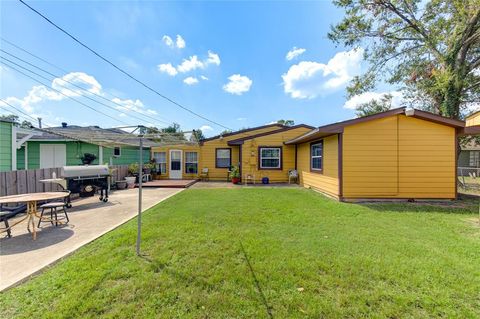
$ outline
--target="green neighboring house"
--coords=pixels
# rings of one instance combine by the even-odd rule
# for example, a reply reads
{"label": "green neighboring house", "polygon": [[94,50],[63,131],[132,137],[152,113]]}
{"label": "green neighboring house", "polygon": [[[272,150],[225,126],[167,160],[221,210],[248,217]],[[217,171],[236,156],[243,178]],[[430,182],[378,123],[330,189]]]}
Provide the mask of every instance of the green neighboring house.
{"label": "green neighboring house", "polygon": [[[132,163],[139,162],[139,147],[135,145],[139,142],[135,140],[125,140],[117,145],[109,143],[108,147],[85,142],[66,137],[68,136],[72,137],[72,133],[78,132],[78,136],[91,133],[98,137],[99,136],[105,135],[105,140],[112,140],[112,136],[119,136],[119,138],[126,133],[118,129],[103,129],[97,126],[70,126],[65,123],[60,127],[47,128],[51,133],[36,131],[32,131],[34,135],[31,136],[20,143],[22,136],[18,135],[19,128],[14,123],[2,120],[0,123],[1,140],[0,141],[0,171],[46,168],[76,165],[82,165],[82,158],[86,152],[97,156],[92,164],[128,165]],[[150,152],[151,142],[146,141],[144,145],[143,156],[144,162],[150,161]],[[15,154],[12,153],[13,134],[17,134],[17,148]],[[68,131],[68,135],[64,132]]]}
{"label": "green neighboring house", "polygon": [[35,130],[18,127],[18,123],[5,119],[0,119],[0,171],[6,171],[17,170],[18,158],[19,150],[24,143],[28,140],[34,136],[41,134]]}
{"label": "green neighboring house", "polygon": [[0,171],[8,171],[12,169],[12,132],[13,122],[6,120],[0,119]]}

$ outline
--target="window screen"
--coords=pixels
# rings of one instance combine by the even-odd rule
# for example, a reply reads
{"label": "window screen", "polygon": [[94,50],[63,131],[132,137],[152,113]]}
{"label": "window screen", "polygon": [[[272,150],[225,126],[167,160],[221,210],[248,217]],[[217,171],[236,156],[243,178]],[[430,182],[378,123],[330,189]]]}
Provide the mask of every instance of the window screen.
{"label": "window screen", "polygon": [[264,148],[260,148],[260,168],[265,169],[280,169],[281,167],[281,148],[279,147],[262,147]]}
{"label": "window screen", "polygon": [[216,167],[219,168],[229,168],[231,165],[231,149],[216,149]]}

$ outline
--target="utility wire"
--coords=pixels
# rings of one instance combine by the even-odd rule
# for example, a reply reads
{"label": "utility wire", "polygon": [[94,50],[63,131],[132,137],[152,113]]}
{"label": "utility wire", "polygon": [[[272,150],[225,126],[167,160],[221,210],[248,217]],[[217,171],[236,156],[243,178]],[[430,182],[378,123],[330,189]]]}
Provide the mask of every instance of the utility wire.
{"label": "utility wire", "polygon": [[[1,102],[9,106],[18,112],[24,115],[28,118],[30,118],[34,120],[35,121],[37,121],[37,119],[30,115],[26,113],[9,103],[2,99],[0,99]],[[5,107],[4,109],[6,109]]]}
{"label": "utility wire", "polygon": [[[91,98],[87,96],[83,96],[97,103],[116,111],[120,111],[126,109],[128,112],[128,108],[120,104],[110,100],[94,92],[89,91],[73,82],[64,79],[60,77],[30,63],[7,52],[0,48],[0,51],[5,53],[33,67],[54,77],[59,79],[64,82],[68,83],[89,94],[94,95],[114,104],[118,105],[122,109],[117,109],[111,106]],[[155,122],[151,122],[152,119],[156,121],[160,121],[160,120],[153,118],[148,117],[150,116],[145,115],[146,118],[149,118],[149,120],[143,119],[131,114],[130,116],[139,120],[145,122],[149,123],[155,126]],[[3,59],[35,74],[34,72],[29,69],[22,66],[8,59],[3,56],[0,56]],[[51,81],[51,80],[47,78],[37,74],[37,75],[43,78],[43,79]],[[64,85],[63,87],[72,91],[71,89]],[[145,114],[135,111],[136,113],[144,115]],[[167,124],[171,124],[164,121],[162,121]]]}
{"label": "utility wire", "polygon": [[[65,94],[60,91],[53,88],[48,88],[66,97],[71,99],[80,104],[94,111],[112,119],[123,124],[128,125],[130,124],[125,122],[124,122],[109,115],[90,106],[72,97]],[[1,63],[7,66],[20,73],[38,83],[47,87],[50,86],[46,84],[21,71],[9,64],[2,61],[1,62]]]}
{"label": "utility wire", "polygon": [[[16,63],[8,59],[3,56],[0,56],[0,58],[9,62],[31,73],[36,75],[45,80],[50,81],[52,81],[51,80],[35,72]],[[119,111],[113,107],[110,106],[91,98],[91,97],[79,94],[81,95],[79,96],[86,98],[95,102],[103,105],[115,111]],[[62,93],[61,91],[57,90],[52,87],[48,88],[51,89],[67,97],[71,98],[71,97],[67,95]],[[111,118],[124,124],[128,124],[125,122],[121,121],[114,118],[109,115],[107,115]],[[64,86],[63,88],[68,90],[71,92],[76,93],[76,92],[69,88]],[[6,64],[7,65],[18,72],[19,72],[26,75],[10,65]],[[105,115],[106,115],[106,114],[93,108],[94,107],[88,107],[90,108]],[[41,83],[43,85],[48,86],[47,84]]]}
{"label": "utility wire", "polygon": [[29,55],[34,57],[39,60],[63,72],[68,73],[70,72],[44,59],[21,47],[2,37],[0,37],[1,40],[5,42],[19,50]]}
{"label": "utility wire", "polygon": [[18,117],[19,119],[30,122],[29,118],[28,118],[25,116],[15,111],[11,111],[11,110],[2,105],[0,105],[0,108],[11,114],[12,114]]}
{"label": "utility wire", "polygon": [[80,45],[101,59],[105,62],[113,67],[128,77],[152,92],[164,99],[188,112],[198,117],[211,123],[229,130],[231,130],[230,128],[208,118],[192,110],[161,93],[156,90],[142,81],[138,79],[109,60],[99,53],[82,42],[74,36],[67,31],[56,24],[47,17],[32,7],[22,0],[19,0],[22,4],[41,17],[53,26],[65,34]]}
{"label": "utility wire", "polygon": [[[0,37],[3,41],[14,47],[19,50],[57,69],[65,73],[69,73],[70,72],[38,56],[2,37]],[[61,77],[51,73],[44,69],[37,66],[14,55],[2,49],[0,50],[5,53],[15,58],[36,68],[50,75],[59,78]],[[160,122],[170,125],[173,121],[168,122],[168,119],[164,120],[157,118],[147,114],[142,113],[138,111],[132,110],[128,111],[134,112],[143,116],[154,120]],[[95,95],[107,101],[115,104],[123,108],[124,106],[107,98],[104,96],[97,94],[93,92],[88,92]],[[112,94],[107,93],[107,95],[120,99],[119,97]],[[62,79],[62,80],[70,83],[75,86],[75,84],[67,80]],[[146,120],[141,120],[144,121]]]}

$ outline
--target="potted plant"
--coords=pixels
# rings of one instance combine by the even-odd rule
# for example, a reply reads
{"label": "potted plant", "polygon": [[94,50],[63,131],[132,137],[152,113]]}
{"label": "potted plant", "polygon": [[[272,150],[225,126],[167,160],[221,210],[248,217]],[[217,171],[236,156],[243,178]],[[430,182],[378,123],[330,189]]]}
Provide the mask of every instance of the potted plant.
{"label": "potted plant", "polygon": [[231,169],[230,174],[229,174],[233,184],[238,184],[240,181],[240,171],[238,166],[233,166]]}
{"label": "potted plant", "polygon": [[129,176],[125,177],[125,179],[129,188],[134,188],[136,180],[138,176],[138,163],[131,163],[128,168],[128,170]]}
{"label": "potted plant", "polygon": [[82,164],[87,165],[88,165],[92,164],[95,159],[97,158],[96,155],[95,155],[91,153],[84,153],[83,157],[80,158],[82,162]]}
{"label": "potted plant", "polygon": [[145,163],[143,167],[143,173],[146,174],[151,174],[153,169],[155,168],[155,164],[151,162],[147,162],[149,163]]}

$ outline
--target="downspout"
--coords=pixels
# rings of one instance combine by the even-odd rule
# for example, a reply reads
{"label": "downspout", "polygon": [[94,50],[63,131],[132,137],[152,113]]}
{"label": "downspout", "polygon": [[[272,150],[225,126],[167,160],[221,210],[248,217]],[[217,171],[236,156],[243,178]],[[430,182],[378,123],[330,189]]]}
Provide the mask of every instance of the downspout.
{"label": "downspout", "polygon": [[240,181],[241,184],[242,180],[242,160],[243,162],[242,157],[243,157],[242,154],[242,150],[243,144],[240,144],[239,147],[239,167]]}
{"label": "downspout", "polygon": [[294,169],[297,170],[297,155],[298,153],[297,148],[297,144],[295,144],[295,160]]}
{"label": "downspout", "polygon": [[339,201],[343,201],[343,133],[339,133],[337,138],[338,142],[338,169],[339,189]]}

